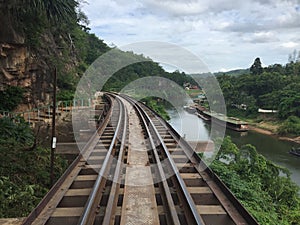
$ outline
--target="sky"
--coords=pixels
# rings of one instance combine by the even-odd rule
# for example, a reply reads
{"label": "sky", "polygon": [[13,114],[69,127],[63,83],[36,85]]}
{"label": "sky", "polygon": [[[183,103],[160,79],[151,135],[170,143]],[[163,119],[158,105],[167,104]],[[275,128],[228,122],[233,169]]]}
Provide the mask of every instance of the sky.
{"label": "sky", "polygon": [[193,53],[206,64],[211,72],[224,71],[241,68],[249,68],[253,63],[256,56],[260,58],[264,66],[271,65],[277,63],[285,65],[288,61],[288,55],[295,50],[300,51],[300,0],[205,0],[86,0],[81,9],[89,18],[91,31],[110,46],[114,45],[122,49],[122,46],[138,42],[151,41],[165,42],[179,46]]}

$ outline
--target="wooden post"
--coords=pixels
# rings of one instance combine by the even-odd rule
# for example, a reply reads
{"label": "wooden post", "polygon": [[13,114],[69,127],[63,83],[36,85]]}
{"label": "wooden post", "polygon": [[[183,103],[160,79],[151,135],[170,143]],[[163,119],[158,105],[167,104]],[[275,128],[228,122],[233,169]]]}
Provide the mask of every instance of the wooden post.
{"label": "wooden post", "polygon": [[57,70],[55,66],[54,72],[53,89],[53,102],[52,121],[52,139],[51,144],[50,169],[50,185],[52,186],[54,183],[54,165],[55,157],[56,139],[56,97],[57,79]]}

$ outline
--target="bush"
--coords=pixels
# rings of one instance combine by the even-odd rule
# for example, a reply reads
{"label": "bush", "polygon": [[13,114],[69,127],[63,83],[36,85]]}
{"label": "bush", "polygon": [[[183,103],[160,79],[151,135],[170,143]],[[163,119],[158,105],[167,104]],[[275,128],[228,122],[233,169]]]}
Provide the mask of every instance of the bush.
{"label": "bush", "polygon": [[291,181],[289,171],[286,169],[278,166],[269,161],[257,152],[254,146],[246,145],[238,149],[228,136],[224,140],[216,159],[210,166],[213,170],[231,190],[235,195],[257,220],[260,224],[299,225],[300,211],[300,198],[298,193],[299,187]]}
{"label": "bush", "polygon": [[57,100],[62,101],[68,101],[73,100],[74,96],[74,91],[64,90],[62,90],[58,92],[57,96]]}
{"label": "bush", "polygon": [[145,102],[148,107],[149,107],[157,113],[163,118],[166,120],[169,120],[170,118],[167,112],[166,112],[164,103],[158,99],[157,99],[153,97],[148,97],[141,100],[141,101]]}
{"label": "bush", "polygon": [[291,116],[286,119],[283,124],[279,127],[278,132],[279,134],[284,135],[289,135],[287,134],[295,135],[299,136],[300,134],[300,118],[296,116]]}
{"label": "bush", "polygon": [[1,102],[0,106],[0,110],[7,111],[11,111],[13,110],[22,102],[23,98],[24,89],[20,87],[12,86],[10,86],[5,89],[6,90],[0,91],[0,102]]}
{"label": "bush", "polygon": [[[49,189],[50,183],[50,171],[50,149],[38,147],[33,148],[34,138],[33,133],[28,124],[20,118],[15,119],[5,118],[1,118],[0,121],[0,199],[0,217],[20,217],[27,216],[40,201],[42,199]],[[56,156],[55,167],[55,177],[58,178],[65,169],[67,165],[66,161]]]}

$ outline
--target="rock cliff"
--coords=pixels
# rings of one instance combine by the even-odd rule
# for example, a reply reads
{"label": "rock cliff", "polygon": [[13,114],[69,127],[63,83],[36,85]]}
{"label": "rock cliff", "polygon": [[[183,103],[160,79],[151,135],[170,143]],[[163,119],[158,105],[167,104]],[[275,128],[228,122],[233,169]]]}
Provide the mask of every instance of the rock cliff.
{"label": "rock cliff", "polygon": [[[48,31],[40,35],[40,48],[32,48],[27,44],[25,42],[25,36],[23,32],[18,32],[9,15],[2,12],[0,15],[0,73],[0,90],[4,90],[7,85],[18,86],[25,89],[24,101],[23,102],[28,108],[35,107],[39,105],[49,103],[51,99],[54,66],[50,59],[61,57],[61,53],[51,32]],[[77,64],[74,61],[69,64]]]}

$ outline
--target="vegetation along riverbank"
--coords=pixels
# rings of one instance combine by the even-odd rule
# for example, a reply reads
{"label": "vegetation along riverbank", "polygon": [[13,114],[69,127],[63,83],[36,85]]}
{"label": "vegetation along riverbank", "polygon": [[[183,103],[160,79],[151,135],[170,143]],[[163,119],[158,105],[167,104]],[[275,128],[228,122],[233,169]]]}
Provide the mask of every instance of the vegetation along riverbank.
{"label": "vegetation along riverbank", "polygon": [[[270,135],[274,135],[281,139],[300,143],[300,109],[299,105],[300,99],[300,61],[296,58],[290,57],[289,61],[286,65],[274,64],[263,68],[260,58],[256,58],[253,64],[249,70],[244,70],[240,73],[229,72],[225,73],[217,73],[216,76],[222,90],[226,105],[228,116],[236,117],[249,123],[251,129],[264,134]],[[202,104],[206,107],[210,106],[202,98]],[[217,101],[212,104],[219,104]]]}

